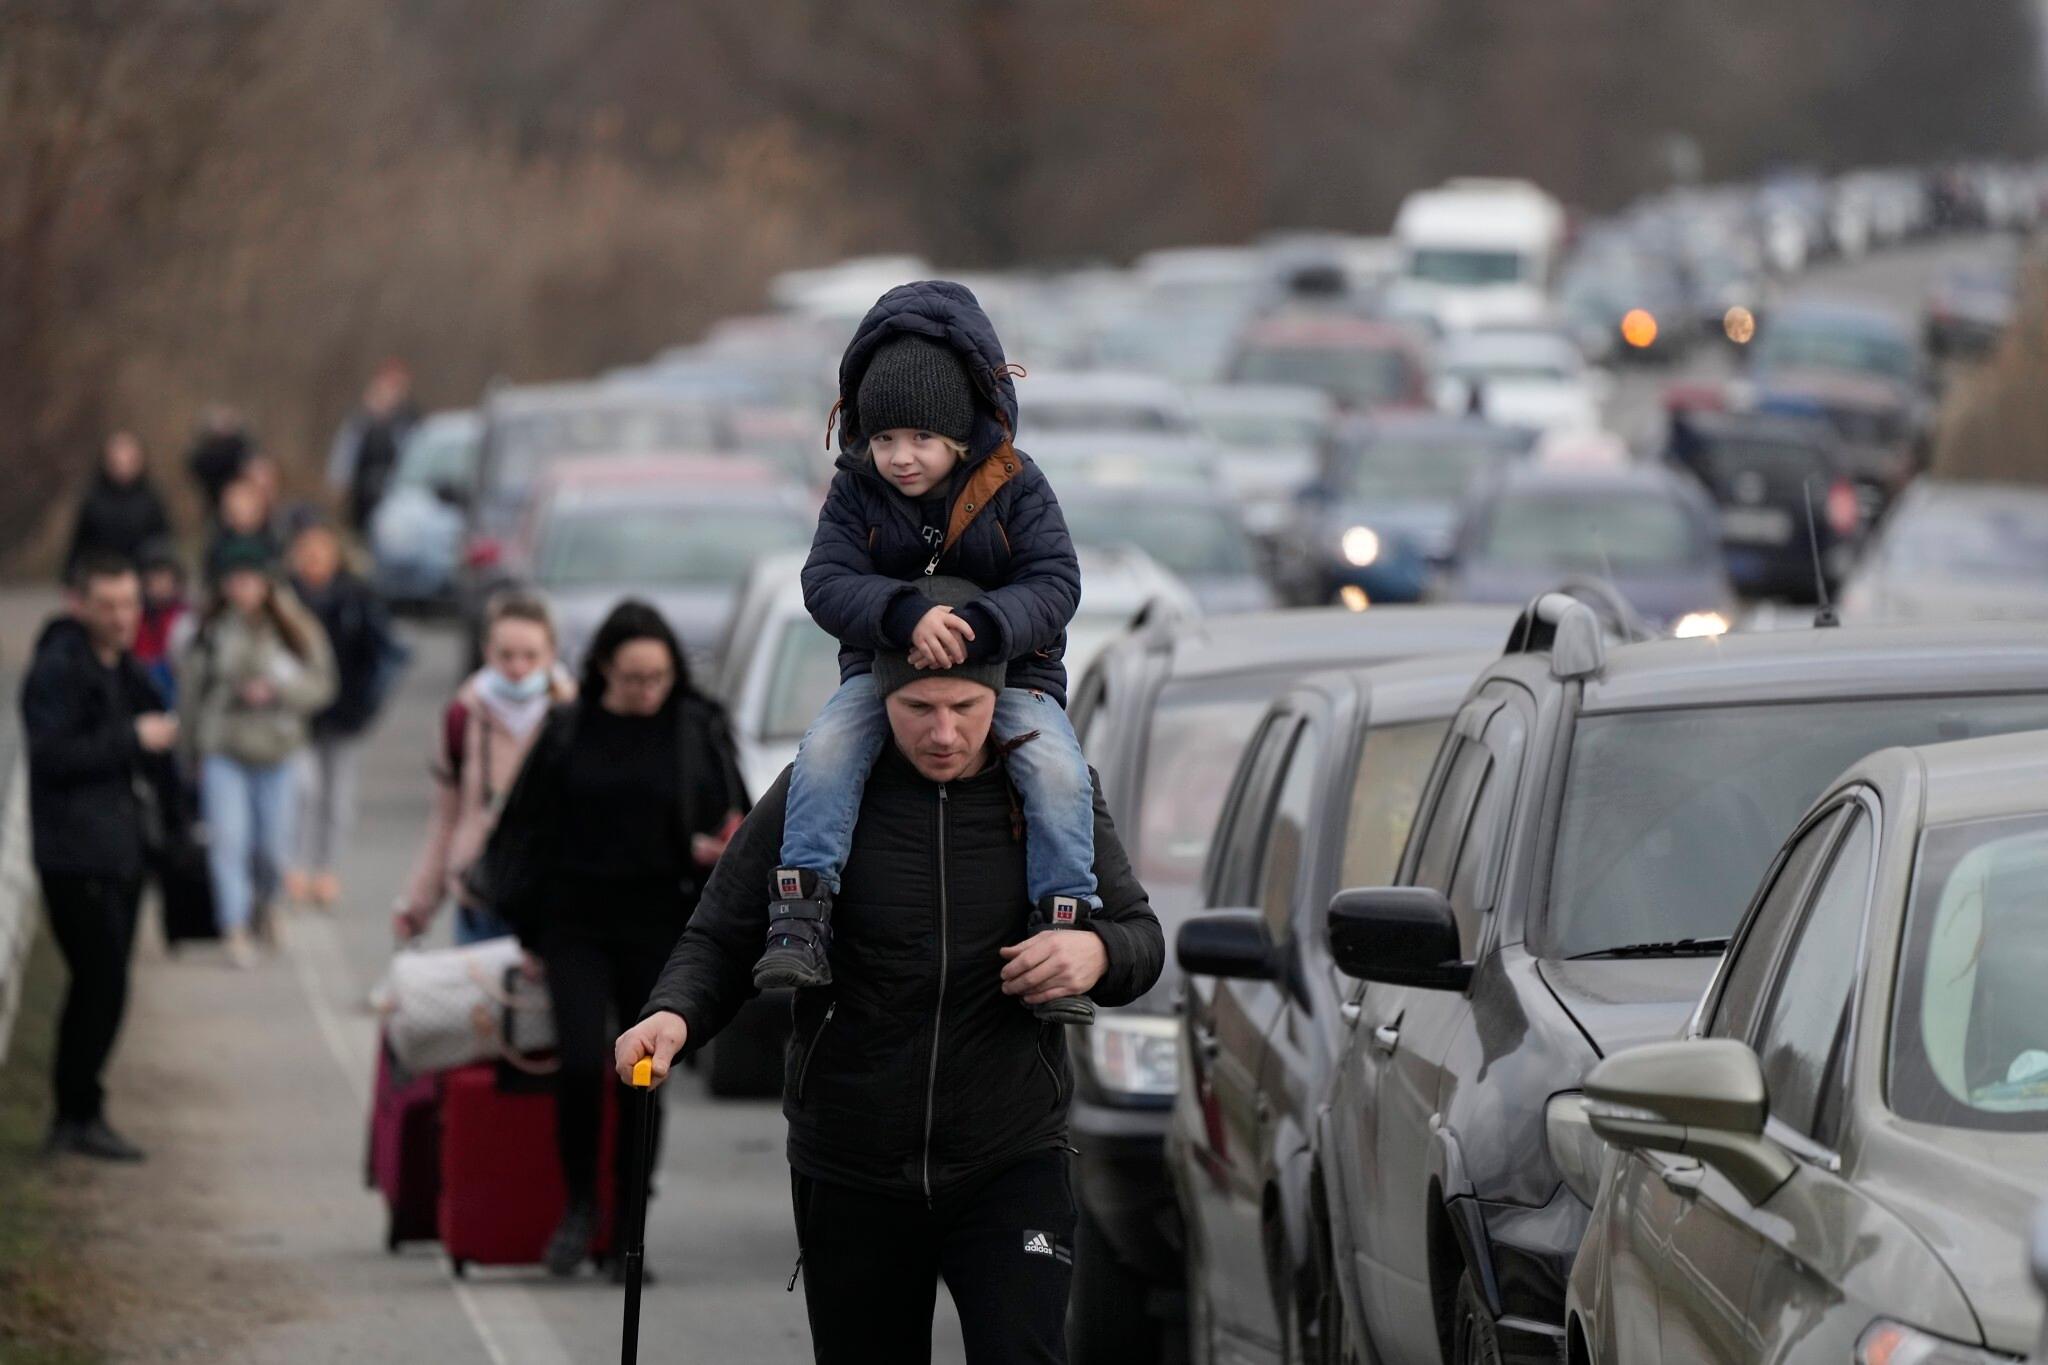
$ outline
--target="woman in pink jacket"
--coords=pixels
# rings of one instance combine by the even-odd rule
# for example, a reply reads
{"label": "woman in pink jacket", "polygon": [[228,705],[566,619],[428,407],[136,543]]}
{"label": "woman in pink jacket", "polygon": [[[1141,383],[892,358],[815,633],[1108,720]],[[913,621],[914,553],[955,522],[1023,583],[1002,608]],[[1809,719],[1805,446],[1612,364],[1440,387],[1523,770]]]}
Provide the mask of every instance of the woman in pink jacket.
{"label": "woman in pink jacket", "polygon": [[445,899],[456,904],[455,942],[465,944],[511,934],[511,927],[464,889],[464,877],[481,853],[504,801],[551,706],[574,699],[575,684],[556,664],[556,642],[550,613],[540,598],[511,593],[493,600],[487,612],[484,667],[462,684],[444,714],[433,773],[437,788],[433,825],[409,885],[395,907],[393,931],[402,943],[425,933]]}

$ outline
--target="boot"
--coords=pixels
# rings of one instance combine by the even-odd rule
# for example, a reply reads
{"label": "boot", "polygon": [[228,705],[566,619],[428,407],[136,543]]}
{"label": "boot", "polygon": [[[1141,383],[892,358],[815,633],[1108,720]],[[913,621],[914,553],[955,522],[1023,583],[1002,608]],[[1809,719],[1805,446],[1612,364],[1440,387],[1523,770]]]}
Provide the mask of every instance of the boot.
{"label": "boot", "polygon": [[248,928],[236,927],[225,931],[225,949],[230,964],[238,970],[254,969],[258,964],[258,955]]}
{"label": "boot", "polygon": [[[1043,930],[1082,930],[1091,911],[1088,902],[1077,897],[1049,896],[1039,902],[1027,924],[1028,934],[1035,934]],[[1068,996],[1029,1006],[1039,1020],[1065,1024],[1090,1025],[1094,1022],[1097,1006],[1085,996]]]}
{"label": "boot", "polygon": [[771,874],[771,898],[766,950],[753,968],[753,982],[758,989],[814,987],[831,984],[830,947],[831,893],[814,872],[801,869],[775,869]]}
{"label": "boot", "polygon": [[586,1197],[571,1201],[547,1246],[544,1255],[545,1266],[551,1275],[562,1277],[573,1275],[590,1252],[597,1225],[597,1210],[593,1199]]}

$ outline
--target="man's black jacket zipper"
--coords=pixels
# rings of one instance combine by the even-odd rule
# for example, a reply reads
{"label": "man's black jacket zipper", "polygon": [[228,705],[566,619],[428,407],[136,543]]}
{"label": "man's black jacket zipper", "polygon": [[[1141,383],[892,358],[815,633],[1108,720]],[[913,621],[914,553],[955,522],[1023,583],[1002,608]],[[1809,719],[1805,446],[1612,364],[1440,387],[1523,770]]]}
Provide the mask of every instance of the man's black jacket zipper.
{"label": "man's black jacket zipper", "polygon": [[925,1104],[922,1182],[928,1205],[932,1202],[930,1171],[930,1155],[934,1118],[935,1096],[944,1001],[949,975],[949,915],[947,881],[947,857],[948,787],[942,782],[937,788],[939,933],[940,937],[940,972],[934,1010],[934,1020]]}

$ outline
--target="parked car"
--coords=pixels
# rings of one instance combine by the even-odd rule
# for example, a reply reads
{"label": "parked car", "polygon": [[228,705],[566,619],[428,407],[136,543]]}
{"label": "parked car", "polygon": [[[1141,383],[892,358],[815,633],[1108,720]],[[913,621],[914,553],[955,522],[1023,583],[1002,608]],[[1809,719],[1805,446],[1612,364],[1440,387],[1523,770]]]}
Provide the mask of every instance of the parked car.
{"label": "parked car", "polygon": [[1697,338],[1694,310],[1677,271],[1670,261],[1630,245],[1581,252],[1567,268],[1559,286],[1560,307],[1587,357],[1597,364],[1625,361],[1674,361]]}
{"label": "parked car", "polygon": [[1545,431],[1596,431],[1613,382],[1606,372],[1589,368],[1578,346],[1563,333],[1537,328],[1479,330],[1447,338],[1439,353],[1438,406],[1447,413],[1477,415],[1499,424]]}
{"label": "parked car", "polygon": [[373,561],[372,580],[379,593],[394,604],[418,607],[438,607],[452,604],[456,593],[465,508],[473,496],[482,424],[476,411],[439,411],[426,417],[408,434],[390,485],[371,518],[367,536]]}
{"label": "parked car", "polygon": [[[1204,613],[1215,614],[1263,610],[1279,604],[1261,572],[1253,541],[1228,496],[1215,488],[1167,488],[1149,480],[1066,484],[1060,495],[1061,508],[1076,546],[1109,550],[1134,548],[1175,576],[1190,591]],[[1084,571],[1084,601],[1089,585]]]}
{"label": "parked car", "polygon": [[1939,272],[1928,291],[1923,308],[1922,336],[1926,351],[1937,359],[1978,357],[1993,351],[2014,317],[2019,289],[2017,260],[2008,258],[1986,262],[1952,265]]}
{"label": "parked car", "polygon": [[[1168,934],[1200,906],[1201,882],[1211,834],[1243,748],[1273,698],[1306,672],[1493,646],[1510,624],[1513,613],[1494,610],[1379,608],[1360,614],[1337,609],[1151,622],[1103,653],[1074,688],[1072,718],[1133,863]],[[1151,991],[1132,1005],[1105,1012],[1069,1040],[1076,1082],[1069,1123],[1076,1149],[1075,1190],[1079,1213],[1070,1336],[1076,1365],[1153,1361],[1179,1327],[1184,1258],[1175,1199],[1164,1166],[1163,1145],[1177,1078],[1175,1002],[1180,976],[1170,962]]]}
{"label": "parked car", "polygon": [[1250,323],[1240,338],[1227,375],[1232,382],[1310,387],[1326,392],[1343,410],[1361,412],[1426,408],[1433,402],[1428,362],[1408,331],[1390,323],[1362,319],[1342,313],[1305,311],[1272,314]]}
{"label": "parked car", "polygon": [[1220,481],[1221,451],[1204,436],[1127,434],[1098,432],[1076,432],[1036,435],[1023,450],[1044,469],[1062,503],[1075,486],[1095,481],[1128,483],[1141,479],[1154,484],[1183,488],[1216,488]]}
{"label": "parked car", "polygon": [[1471,418],[1403,414],[1348,423],[1326,447],[1317,479],[1298,496],[1290,533],[1279,539],[1275,575],[1289,601],[1328,604],[1346,587],[1356,588],[1372,603],[1414,602],[1424,595],[1436,570],[1449,562],[1458,516],[1474,487],[1530,451],[1529,434]]}
{"label": "parked car", "polygon": [[1895,505],[1842,591],[1842,613],[1845,621],[2048,619],[2048,490],[2038,486],[1936,481],[1924,478],[1915,482]]}
{"label": "parked car", "polygon": [[1296,1287],[1307,1359],[1409,1361],[1562,1360],[1566,1281],[1589,1215],[1596,1150],[1573,1116],[1581,1077],[1601,1056],[1678,1034],[1783,835],[1843,769],[1874,749],[2048,726],[2048,628],[1927,627],[1883,631],[1813,630],[1606,646],[1592,609],[1560,594],[1545,594],[1517,622],[1511,649],[1479,677],[1440,754],[1392,887],[1344,889],[1329,903],[1330,952],[1341,970],[1365,983],[1314,1146],[1310,1283]]}
{"label": "parked car", "polygon": [[1582,468],[1531,463],[1508,467],[1480,486],[1466,501],[1452,542],[1450,566],[1428,590],[1431,600],[1522,603],[1571,575],[1609,584],[1652,628],[1718,633],[1734,621],[1735,599],[1721,557],[1717,510],[1695,481],[1654,465]]}
{"label": "parked car", "polygon": [[525,527],[507,556],[508,582],[540,589],[554,608],[561,659],[574,670],[592,634],[617,601],[629,595],[644,597],[660,609],[681,640],[693,670],[708,682],[715,675],[718,653],[742,583],[756,556],[810,544],[818,507],[811,489],[779,477],[769,468],[739,460],[678,457],[601,459],[591,456],[555,472],[537,492]]}
{"label": "parked car", "polygon": [[1336,425],[1336,406],[1327,394],[1311,388],[1270,385],[1214,385],[1190,392],[1190,402],[1200,424],[1220,451],[1219,467],[1224,487],[1240,506],[1247,526],[1256,536],[1271,537],[1284,527],[1293,497],[1315,477],[1320,451]]}
{"label": "parked car", "polygon": [[1330,959],[1324,911],[1339,887],[1391,882],[1440,744],[1474,677],[1495,656],[1469,653],[1316,675],[1298,683],[1268,711],[1238,768],[1212,843],[1202,903],[1221,908],[1187,918],[1180,926],[1176,959],[1186,976],[1180,1045],[1181,1071],[1167,1142],[1167,1160],[1186,1230],[1188,1315],[1193,1359],[1210,1362],[1248,1354],[1282,1359],[1300,1338],[1300,1307],[1291,1293],[1275,1293],[1274,1267],[1288,1288],[1307,1284],[1310,1136],[1346,1033],[1346,1005],[1355,990]]}
{"label": "parked car", "polygon": [[1022,397],[1024,416],[1019,440],[1028,450],[1037,434],[1082,432],[1166,436],[1190,436],[1200,431],[1181,385],[1155,375],[1132,372],[1092,371],[1031,374],[1025,381]]}
{"label": "parked car", "polygon": [[1829,427],[1816,422],[1742,414],[1674,414],[1665,458],[1697,479],[1718,506],[1722,558],[1733,585],[1747,597],[1766,596],[1813,603],[1840,582],[1855,551],[1862,528],[1862,509]]}
{"label": "parked car", "polygon": [[1781,848],[1684,1038],[1615,1053],[1586,1074],[1582,1115],[1556,1125],[1576,1145],[1584,1128],[1617,1151],[1601,1176],[1585,1151],[1567,1183],[1597,1179],[1597,1202],[1569,1284],[1570,1359],[1588,1362],[2011,1362],[2035,1348],[2044,1315],[2025,1268],[2033,1213],[2048,1191],[2048,919],[2048,734],[1885,749],[1855,764],[1818,802]]}

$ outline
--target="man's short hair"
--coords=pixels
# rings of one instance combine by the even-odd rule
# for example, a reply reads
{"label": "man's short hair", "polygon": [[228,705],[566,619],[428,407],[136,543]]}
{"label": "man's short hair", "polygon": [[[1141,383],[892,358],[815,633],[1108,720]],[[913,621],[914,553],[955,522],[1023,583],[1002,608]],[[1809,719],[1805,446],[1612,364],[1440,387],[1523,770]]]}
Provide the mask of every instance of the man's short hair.
{"label": "man's short hair", "polygon": [[91,550],[81,555],[73,565],[69,579],[69,587],[83,595],[94,581],[137,573],[135,564],[128,557],[109,550]]}

